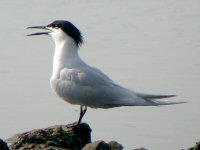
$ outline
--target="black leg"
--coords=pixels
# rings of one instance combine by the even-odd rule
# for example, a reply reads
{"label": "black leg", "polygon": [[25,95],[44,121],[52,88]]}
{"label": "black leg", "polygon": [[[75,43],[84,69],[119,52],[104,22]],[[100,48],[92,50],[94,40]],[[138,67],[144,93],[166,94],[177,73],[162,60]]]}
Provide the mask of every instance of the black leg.
{"label": "black leg", "polygon": [[87,111],[87,106],[84,106],[83,114],[84,116]]}
{"label": "black leg", "polygon": [[79,125],[81,123],[82,119],[85,114],[87,110],[87,106],[85,106],[81,105],[80,108],[80,114],[78,122]]}
{"label": "black leg", "polygon": [[80,105],[80,113],[78,123],[79,125],[82,119],[83,109],[82,111],[82,107],[84,106]]}

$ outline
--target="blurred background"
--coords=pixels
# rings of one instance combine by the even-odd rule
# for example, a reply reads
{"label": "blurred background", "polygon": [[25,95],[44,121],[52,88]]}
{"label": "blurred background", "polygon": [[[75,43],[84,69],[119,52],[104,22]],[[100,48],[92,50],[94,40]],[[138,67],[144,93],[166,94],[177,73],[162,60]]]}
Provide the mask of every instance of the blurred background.
{"label": "blurred background", "polygon": [[77,121],[79,114],[79,106],[74,106],[67,103],[58,98],[50,89],[49,80],[51,76],[52,68],[52,60],[54,49],[54,44],[52,39],[47,36],[27,37],[26,35],[35,31],[26,29],[26,27],[36,25],[45,25],[55,20],[69,20],[81,30],[84,36],[85,43],[80,50],[80,56],[88,63],[100,69],[118,83],[135,91],[153,94],[175,94],[179,96],[172,99],[174,101],[188,101],[188,103],[179,105],[156,107],[124,107],[106,110],[100,109],[89,109],[83,121],[89,123],[92,129],[92,140],[104,140],[108,142],[111,140],[115,140],[122,144],[126,150],[142,147],[150,149],[174,150],[189,147],[200,140],[200,111],[199,107],[200,103],[199,97],[200,76],[200,1],[196,0],[170,0],[166,1],[162,0],[100,0],[87,0],[83,1],[79,0],[75,1],[71,0],[56,0],[31,1],[21,0],[17,1],[3,0],[0,3],[0,16],[1,20],[0,27],[0,116],[0,137],[6,139],[14,134],[38,128],[43,128],[58,124],[67,124]]}

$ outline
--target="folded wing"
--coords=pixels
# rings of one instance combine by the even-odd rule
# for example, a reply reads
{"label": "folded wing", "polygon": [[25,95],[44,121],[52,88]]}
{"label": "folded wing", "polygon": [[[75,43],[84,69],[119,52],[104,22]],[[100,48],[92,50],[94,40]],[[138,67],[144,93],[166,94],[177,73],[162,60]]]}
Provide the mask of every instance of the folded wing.
{"label": "folded wing", "polygon": [[[60,93],[58,93],[63,99],[71,103],[81,105],[86,105],[90,107],[99,108],[107,108],[123,106],[152,106],[163,105],[178,104],[176,102],[164,101],[156,100],[158,99],[174,97],[174,95],[153,95],[137,93],[133,91],[126,88],[120,86],[116,84],[108,77],[99,70],[88,66],[87,67],[75,69],[69,69],[65,68],[60,71],[60,78],[53,84],[58,88],[63,88],[56,91],[63,91]],[[178,102],[179,103],[183,102]]]}

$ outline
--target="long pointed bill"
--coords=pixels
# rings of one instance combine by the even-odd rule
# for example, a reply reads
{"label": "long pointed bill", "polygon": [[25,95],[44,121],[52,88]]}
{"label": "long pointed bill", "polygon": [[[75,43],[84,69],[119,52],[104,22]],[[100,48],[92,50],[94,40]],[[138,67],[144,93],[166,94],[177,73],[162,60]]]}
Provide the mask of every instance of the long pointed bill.
{"label": "long pointed bill", "polygon": [[[30,26],[32,27],[27,27],[27,29],[44,29],[52,31],[49,29],[45,26]],[[26,35],[28,36],[41,35],[47,35],[51,32],[38,32],[36,33]]]}

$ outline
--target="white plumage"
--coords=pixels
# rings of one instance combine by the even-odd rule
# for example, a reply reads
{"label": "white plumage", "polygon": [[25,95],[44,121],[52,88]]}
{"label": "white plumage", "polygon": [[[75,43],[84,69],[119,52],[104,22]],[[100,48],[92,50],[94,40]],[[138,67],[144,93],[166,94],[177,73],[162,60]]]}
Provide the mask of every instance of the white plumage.
{"label": "white plumage", "polygon": [[[79,42],[76,37],[79,30],[73,26],[69,26],[68,22],[62,21],[57,21],[55,26],[55,22],[42,28],[50,30],[51,31],[47,33],[43,32],[42,34],[49,34],[53,39],[55,43],[55,50],[53,60],[53,73],[50,82],[52,88],[56,94],[64,100],[72,104],[88,107],[87,106],[94,108],[109,108],[123,106],[149,106],[166,105],[182,103],[183,102],[179,102],[161,101],[156,99],[173,97],[175,95],[153,95],[137,93],[133,91],[120,86],[116,84],[107,76],[99,70],[86,64],[78,55]],[[76,34],[72,34],[74,29],[78,30]],[[73,29],[68,31],[68,27],[72,27]],[[30,34],[33,35],[38,35],[42,33]],[[38,27],[29,27],[32,28],[40,28]],[[79,122],[83,118],[79,119]]]}

